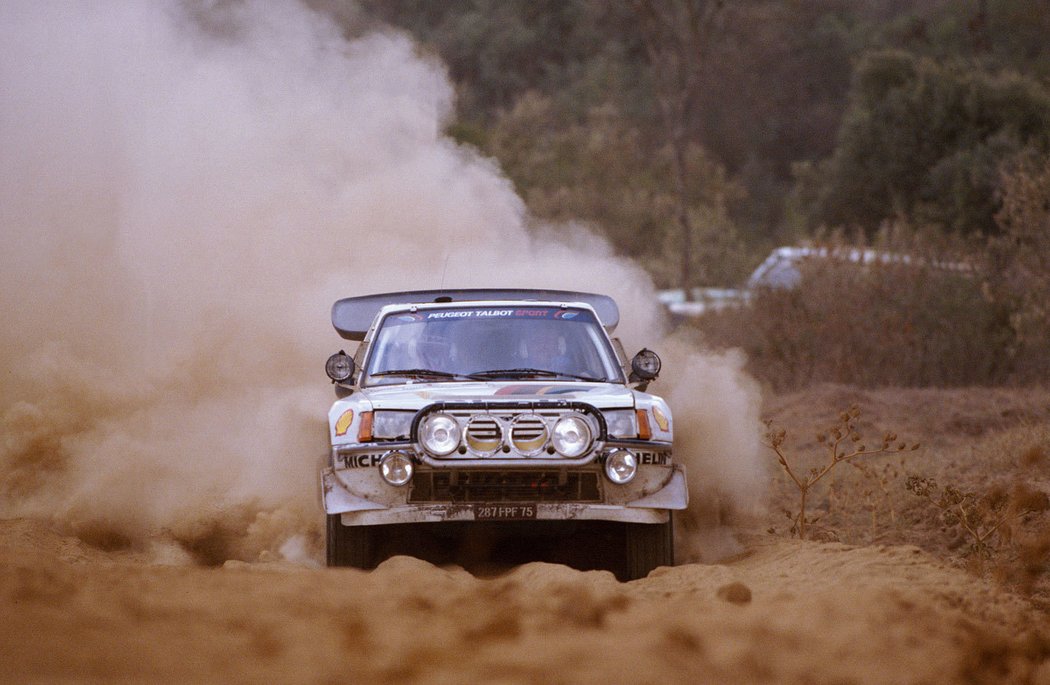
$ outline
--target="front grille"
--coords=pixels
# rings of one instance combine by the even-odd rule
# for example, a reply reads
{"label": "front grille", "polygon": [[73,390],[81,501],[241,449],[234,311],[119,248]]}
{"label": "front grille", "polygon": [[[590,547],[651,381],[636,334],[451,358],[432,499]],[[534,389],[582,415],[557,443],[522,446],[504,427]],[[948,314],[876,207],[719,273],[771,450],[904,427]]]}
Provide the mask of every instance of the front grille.
{"label": "front grille", "polygon": [[413,487],[408,499],[409,503],[438,502],[463,503],[517,502],[601,502],[597,473],[592,471],[478,471],[464,470],[460,471],[436,471],[418,472],[413,479]]}

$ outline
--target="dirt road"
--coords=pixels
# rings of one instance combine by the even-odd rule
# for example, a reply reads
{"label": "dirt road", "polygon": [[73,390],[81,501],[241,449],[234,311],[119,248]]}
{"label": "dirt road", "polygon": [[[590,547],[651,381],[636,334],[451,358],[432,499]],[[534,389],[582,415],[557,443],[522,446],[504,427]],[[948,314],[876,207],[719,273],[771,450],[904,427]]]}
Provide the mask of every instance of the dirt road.
{"label": "dirt road", "polygon": [[1050,635],[1044,615],[1021,598],[938,561],[913,546],[852,548],[838,543],[800,542],[764,534],[744,539],[745,553],[722,563],[658,569],[645,580],[622,584],[605,572],[581,572],[557,565],[530,563],[496,577],[479,579],[458,568],[442,569],[411,558],[397,556],[372,572],[321,569],[281,562],[247,564],[232,561],[219,568],[161,564],[157,553],[105,553],[57,533],[42,521],[10,520],[0,523],[0,680],[5,682],[576,683],[684,683],[688,682],[863,683],[1018,682],[1050,683]]}

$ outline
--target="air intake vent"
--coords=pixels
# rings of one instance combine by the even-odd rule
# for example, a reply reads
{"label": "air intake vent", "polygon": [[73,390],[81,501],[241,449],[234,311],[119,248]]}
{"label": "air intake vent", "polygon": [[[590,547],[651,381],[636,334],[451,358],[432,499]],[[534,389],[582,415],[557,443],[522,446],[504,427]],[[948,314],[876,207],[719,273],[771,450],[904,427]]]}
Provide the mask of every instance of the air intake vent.
{"label": "air intake vent", "polygon": [[503,431],[501,423],[496,417],[487,414],[473,416],[467,425],[465,438],[467,446],[471,451],[480,456],[489,456],[495,453],[502,445]]}
{"label": "air intake vent", "polygon": [[534,414],[522,414],[515,418],[510,428],[510,440],[514,448],[526,456],[533,456],[541,452],[546,445],[549,433],[546,423],[541,416]]}

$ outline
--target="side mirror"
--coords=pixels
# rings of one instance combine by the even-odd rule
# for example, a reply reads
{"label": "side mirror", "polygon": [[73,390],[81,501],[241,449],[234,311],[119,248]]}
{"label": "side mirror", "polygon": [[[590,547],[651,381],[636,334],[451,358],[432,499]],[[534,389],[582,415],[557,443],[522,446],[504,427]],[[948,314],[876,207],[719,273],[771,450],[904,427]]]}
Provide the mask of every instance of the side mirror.
{"label": "side mirror", "polygon": [[643,349],[636,354],[632,360],[631,365],[632,372],[630,380],[637,382],[647,383],[657,378],[661,369],[662,364],[658,355],[654,352],[647,349]]}
{"label": "side mirror", "polygon": [[351,378],[355,371],[355,363],[352,357],[346,354],[345,351],[340,350],[339,352],[330,356],[325,364],[326,373],[333,382],[340,383],[345,381]]}

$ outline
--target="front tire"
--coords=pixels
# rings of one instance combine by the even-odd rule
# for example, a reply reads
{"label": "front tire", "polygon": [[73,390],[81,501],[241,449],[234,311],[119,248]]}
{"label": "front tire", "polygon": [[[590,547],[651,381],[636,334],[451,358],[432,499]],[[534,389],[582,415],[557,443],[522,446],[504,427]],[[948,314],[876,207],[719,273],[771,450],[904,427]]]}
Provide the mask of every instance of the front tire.
{"label": "front tire", "polygon": [[326,528],[326,562],[328,567],[351,567],[363,569],[369,569],[373,567],[373,546],[372,531],[370,526],[344,526],[341,521],[341,515],[327,515]]}
{"label": "front tire", "polygon": [[660,566],[674,566],[673,531],[673,520],[669,511],[667,522],[660,524],[652,524],[630,523],[626,524],[626,553],[625,560],[627,581],[644,578],[654,569]]}

